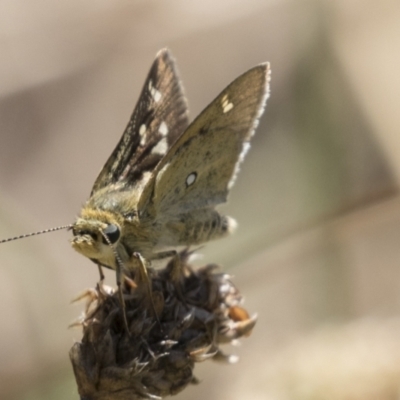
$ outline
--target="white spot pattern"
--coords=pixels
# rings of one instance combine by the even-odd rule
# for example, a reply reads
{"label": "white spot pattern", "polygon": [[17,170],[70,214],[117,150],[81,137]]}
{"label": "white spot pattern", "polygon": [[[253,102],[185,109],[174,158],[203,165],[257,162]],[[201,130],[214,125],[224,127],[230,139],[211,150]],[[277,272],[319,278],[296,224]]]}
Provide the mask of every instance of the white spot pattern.
{"label": "white spot pattern", "polygon": [[187,186],[191,186],[195,181],[197,177],[197,173],[193,172],[194,173],[189,174],[187,178],[186,179],[186,184]]}
{"label": "white spot pattern", "polygon": [[163,139],[159,141],[155,147],[154,146],[151,152],[153,154],[159,154],[163,155],[166,154],[168,147],[167,139],[165,138],[163,138]]}
{"label": "white spot pattern", "polygon": [[146,133],[146,125],[144,124],[142,124],[139,129],[139,135],[142,136]]}
{"label": "white spot pattern", "polygon": [[147,133],[147,128],[145,124],[142,124],[139,129],[139,135],[141,136],[140,145],[144,145],[146,141]]}
{"label": "white spot pattern", "polygon": [[158,131],[162,136],[166,136],[168,133],[169,132],[167,124],[163,121],[160,125]]}
{"label": "white spot pattern", "polygon": [[148,86],[148,88],[153,99],[156,103],[160,101],[162,96],[161,92],[156,89],[153,85],[152,81],[150,79]]}
{"label": "white spot pattern", "polygon": [[152,94],[153,98],[156,103],[160,101],[162,96],[161,92],[154,88],[153,89]]}
{"label": "white spot pattern", "polygon": [[234,107],[233,103],[230,102],[226,93],[222,98],[221,103],[223,109],[223,113],[227,113],[228,112]]}

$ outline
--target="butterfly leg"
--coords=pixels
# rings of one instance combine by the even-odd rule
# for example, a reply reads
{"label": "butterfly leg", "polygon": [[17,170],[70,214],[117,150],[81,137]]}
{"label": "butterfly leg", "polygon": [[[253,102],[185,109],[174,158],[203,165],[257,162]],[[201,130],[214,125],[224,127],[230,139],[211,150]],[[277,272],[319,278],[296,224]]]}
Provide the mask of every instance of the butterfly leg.
{"label": "butterfly leg", "polygon": [[146,293],[149,300],[151,309],[160,327],[161,327],[160,319],[158,314],[153,300],[152,283],[150,277],[149,277],[145,259],[142,257],[140,253],[136,252],[137,253],[133,253],[132,257],[136,258],[138,262],[139,280],[139,287],[141,286],[140,283],[144,283]]}
{"label": "butterfly leg", "polygon": [[103,282],[105,278],[102,268],[103,267],[99,264],[97,264],[100,277],[100,283],[104,283]]}
{"label": "butterfly leg", "polygon": [[97,265],[100,277],[100,279],[97,285],[98,292],[104,296],[106,295],[106,291],[104,290],[103,285],[105,278],[105,276],[103,272],[102,266],[98,263],[96,263]]}
{"label": "butterfly leg", "polygon": [[120,303],[122,310],[124,323],[126,330],[127,333],[130,337],[130,332],[127,319],[126,310],[125,300],[124,299],[122,290],[123,274],[121,265],[117,261],[116,266],[116,278],[118,293]]}

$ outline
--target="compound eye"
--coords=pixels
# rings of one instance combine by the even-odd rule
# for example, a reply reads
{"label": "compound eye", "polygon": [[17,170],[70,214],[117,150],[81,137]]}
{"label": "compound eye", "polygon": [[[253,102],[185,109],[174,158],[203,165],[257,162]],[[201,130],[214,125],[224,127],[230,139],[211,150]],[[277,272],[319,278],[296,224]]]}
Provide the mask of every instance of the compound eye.
{"label": "compound eye", "polygon": [[[109,224],[103,231],[103,232],[107,237],[111,243],[112,244],[113,244],[117,242],[120,236],[120,231],[119,227],[113,224]],[[104,237],[103,238],[102,240],[104,244],[108,244]]]}

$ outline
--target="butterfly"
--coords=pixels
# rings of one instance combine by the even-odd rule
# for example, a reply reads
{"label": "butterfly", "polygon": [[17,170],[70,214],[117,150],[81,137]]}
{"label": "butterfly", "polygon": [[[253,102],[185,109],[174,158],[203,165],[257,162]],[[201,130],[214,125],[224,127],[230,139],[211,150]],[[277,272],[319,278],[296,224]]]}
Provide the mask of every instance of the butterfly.
{"label": "butterfly", "polygon": [[149,262],[173,255],[175,251],[165,249],[198,244],[226,236],[233,231],[236,224],[233,218],[220,214],[216,209],[217,205],[226,202],[230,190],[235,180],[240,165],[250,146],[249,142],[256,128],[269,94],[270,67],[268,63],[258,65],[237,78],[218,95],[193,122],[189,124],[187,104],[174,61],[168,50],[164,49],[158,53],[148,75],[138,101],[123,135],[95,181],[90,196],[73,224],[38,232],[43,233],[66,228],[71,229],[73,234],[71,242],[73,248],[100,266],[117,270],[117,281],[120,286],[122,270],[136,267],[145,260]]}
{"label": "butterfly", "polygon": [[[225,236],[233,230],[236,224],[232,218],[221,215],[214,207],[226,201],[241,163],[250,146],[249,141],[254,132],[269,93],[270,68],[267,63],[254,67],[232,82],[193,122],[189,125],[187,104],[174,62],[168,50],[164,49],[158,53],[148,75],[137,104],[122,137],[95,181],[89,198],[72,228],[73,238],[71,242],[74,249],[102,266],[117,270],[119,261],[126,269],[138,263],[133,253],[138,253],[145,259],[150,261],[172,254],[161,250],[170,247],[199,244]],[[116,252],[121,260],[116,260]]]}

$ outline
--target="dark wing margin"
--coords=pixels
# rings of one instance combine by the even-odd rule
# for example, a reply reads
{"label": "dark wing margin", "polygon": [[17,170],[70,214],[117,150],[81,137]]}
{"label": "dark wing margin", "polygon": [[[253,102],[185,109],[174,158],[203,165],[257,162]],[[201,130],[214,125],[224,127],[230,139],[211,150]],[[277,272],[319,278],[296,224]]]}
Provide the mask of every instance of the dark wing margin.
{"label": "dark wing margin", "polygon": [[270,66],[266,62],[251,69],[240,76],[221,92],[219,96],[200,114],[175,143],[167,154],[157,166],[151,178],[147,183],[142,193],[139,203],[139,209],[142,214],[147,213],[154,216],[166,213],[173,215],[199,208],[215,206],[226,201],[230,189],[233,184],[240,165],[250,145],[250,140],[258,124],[259,119],[263,112],[269,94]]}
{"label": "dark wing margin", "polygon": [[177,72],[174,60],[167,49],[163,49],[157,55],[148,75],[138,101],[127,126],[119,142],[99,174],[93,186],[91,195],[108,185],[123,181],[126,186],[134,185],[142,177],[144,172],[153,170],[175,141],[188,126],[188,109],[182,86]]}

